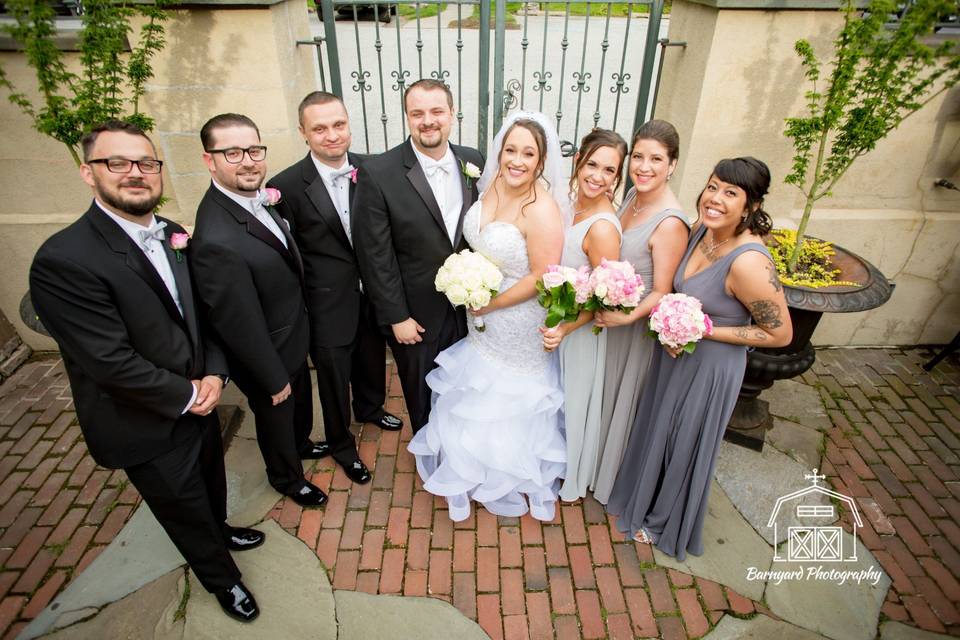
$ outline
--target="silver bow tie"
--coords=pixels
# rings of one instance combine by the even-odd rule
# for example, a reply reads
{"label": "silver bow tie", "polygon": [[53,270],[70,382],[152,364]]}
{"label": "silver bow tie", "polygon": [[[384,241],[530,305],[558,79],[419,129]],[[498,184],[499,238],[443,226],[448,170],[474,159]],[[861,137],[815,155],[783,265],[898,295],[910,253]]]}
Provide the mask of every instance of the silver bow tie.
{"label": "silver bow tie", "polygon": [[439,171],[441,171],[448,175],[452,174],[454,170],[454,166],[450,163],[435,163],[429,165],[424,168],[424,171],[428,178],[432,178],[436,176]]}
{"label": "silver bow tie", "polygon": [[331,183],[335,183],[338,179],[351,176],[355,169],[352,165],[347,165],[345,168],[334,172],[330,174]]}
{"label": "silver bow tie", "polygon": [[158,222],[148,227],[150,228],[138,230],[139,241],[142,247],[147,250],[151,250],[149,243],[154,240],[158,241],[162,243],[165,237],[164,230],[167,225],[167,222]]}

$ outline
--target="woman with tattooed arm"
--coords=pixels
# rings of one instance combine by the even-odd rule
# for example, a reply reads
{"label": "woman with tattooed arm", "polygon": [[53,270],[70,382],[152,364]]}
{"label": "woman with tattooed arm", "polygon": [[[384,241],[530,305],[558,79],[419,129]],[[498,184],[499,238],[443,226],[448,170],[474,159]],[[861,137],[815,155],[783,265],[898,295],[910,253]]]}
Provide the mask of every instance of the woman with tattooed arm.
{"label": "woman with tattooed arm", "polygon": [[662,551],[682,561],[688,552],[698,556],[703,553],[702,530],[716,456],[738,396],[746,365],[748,346],[779,347],[790,343],[792,328],[781,285],[762,238],[771,229],[771,219],[761,206],[770,184],[770,171],[763,162],[749,157],[722,160],[715,168],[697,202],[699,218],[674,279],[675,291],[699,298],[714,324],[713,332],[699,343],[694,353],[681,355],[678,351],[658,345],[638,407],[636,421],[607,507],[608,511],[619,516],[617,526],[640,543],[653,543]]}

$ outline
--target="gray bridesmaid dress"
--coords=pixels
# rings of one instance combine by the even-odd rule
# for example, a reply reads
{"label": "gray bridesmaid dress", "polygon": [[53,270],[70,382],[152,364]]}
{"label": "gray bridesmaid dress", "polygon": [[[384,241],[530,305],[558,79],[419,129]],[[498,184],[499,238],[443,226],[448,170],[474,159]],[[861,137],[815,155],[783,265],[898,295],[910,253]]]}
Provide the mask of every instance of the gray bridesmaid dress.
{"label": "gray bridesmaid dress", "polygon": [[[585,496],[589,484],[594,477],[598,456],[598,447],[606,350],[607,330],[596,335],[592,332],[593,324],[592,320],[564,338],[559,348],[564,397],[564,419],[567,449],[567,460],[565,478],[559,494],[563,501],[573,501]],[[612,212],[597,213],[566,230],[561,265],[576,268],[590,265],[589,259],[582,249],[583,241],[593,224],[602,220],[610,222],[620,233],[620,222]]]}
{"label": "gray bridesmaid dress", "polygon": [[[599,461],[591,484],[594,498],[602,504],[607,503],[623,457],[623,453],[633,425],[640,394],[650,363],[655,340],[647,335],[648,324],[645,318],[629,325],[609,328],[604,331],[607,337],[598,450]],[[649,239],[663,220],[675,216],[687,224],[686,218],[680,210],[669,208],[657,213],[644,223],[624,231],[620,259],[629,261],[643,280],[647,293],[653,289],[653,261],[649,246]],[[621,218],[628,213],[633,200],[631,190],[621,206],[619,214]]]}
{"label": "gray bridesmaid dress", "polygon": [[[715,463],[726,425],[734,408],[746,366],[746,347],[703,339],[693,353],[673,359],[657,344],[638,407],[636,419],[607,508],[610,513],[618,515],[617,528],[632,536],[642,527],[648,531],[655,544],[661,551],[683,562],[688,552],[696,556],[703,553],[702,530]],[[757,242],[740,246],[688,279],[683,277],[691,252],[704,236],[706,228],[701,226],[692,236],[674,280],[675,290],[698,298],[716,326],[742,326],[750,323],[750,313],[740,302],[725,293],[725,280],[732,263],[738,255],[748,251],[758,251],[769,257],[767,249]]]}

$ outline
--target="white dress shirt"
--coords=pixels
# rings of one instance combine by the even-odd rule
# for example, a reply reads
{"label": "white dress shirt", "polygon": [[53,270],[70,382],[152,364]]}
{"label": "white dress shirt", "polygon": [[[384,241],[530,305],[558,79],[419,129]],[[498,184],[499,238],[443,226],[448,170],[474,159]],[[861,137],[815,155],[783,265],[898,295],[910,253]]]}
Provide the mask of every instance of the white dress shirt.
{"label": "white dress shirt", "polygon": [[[155,217],[151,214],[148,224],[145,226],[121,217],[108,210],[99,200],[95,200],[98,207],[112,219],[130,237],[133,242],[145,255],[160,277],[174,301],[182,317],[183,309],[174,275],[165,250],[161,241],[155,238],[150,238],[145,243],[141,241],[139,231],[154,225],[156,221]],[[194,403],[198,394],[197,386],[193,385],[193,393],[189,402],[181,413],[185,414]]]}
{"label": "white dress shirt", "polygon": [[311,158],[323,182],[340,219],[348,239],[352,247],[352,238],[350,214],[350,191],[351,177],[349,171],[354,170],[346,158],[339,168],[333,168],[321,162],[311,153]]}
{"label": "white dress shirt", "polygon": [[285,248],[288,248],[287,241],[281,229],[265,207],[261,205],[258,199],[239,195],[228,190],[222,186],[214,179],[211,180],[214,186],[234,201],[252,215],[268,229],[282,243]]}
{"label": "white dress shirt", "polygon": [[456,232],[463,203],[459,164],[448,143],[445,154],[439,162],[423,154],[411,141],[411,145],[422,168],[441,211],[442,216],[451,244],[455,244]]}

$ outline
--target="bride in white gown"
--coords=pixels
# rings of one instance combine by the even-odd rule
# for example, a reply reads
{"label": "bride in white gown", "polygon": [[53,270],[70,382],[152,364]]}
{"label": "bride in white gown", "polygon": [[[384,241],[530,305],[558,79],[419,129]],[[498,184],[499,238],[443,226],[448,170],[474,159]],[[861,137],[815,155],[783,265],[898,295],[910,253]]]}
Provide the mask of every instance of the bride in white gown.
{"label": "bride in white gown", "polygon": [[417,468],[427,491],[447,498],[451,520],[460,521],[469,517],[471,498],[496,515],[521,516],[529,510],[536,519],[552,521],[566,456],[561,417],[563,400],[556,354],[543,351],[541,331],[546,313],[535,300],[535,284],[548,265],[560,263],[565,223],[569,221],[569,204],[563,188],[559,143],[554,127],[542,113],[518,112],[507,119],[494,141],[493,151],[478,184],[482,197],[466,212],[463,229],[471,248],[497,264],[504,276],[499,293],[487,307],[475,313],[484,317],[485,330],[479,333],[468,319],[468,336],[439,354],[436,367],[426,379],[433,392],[429,422],[411,441],[408,448],[416,457]]}

